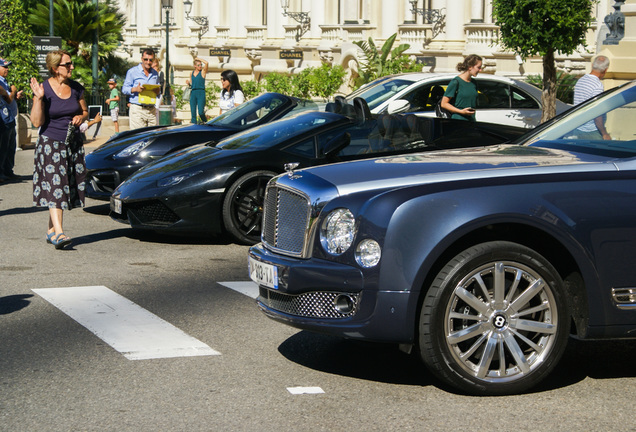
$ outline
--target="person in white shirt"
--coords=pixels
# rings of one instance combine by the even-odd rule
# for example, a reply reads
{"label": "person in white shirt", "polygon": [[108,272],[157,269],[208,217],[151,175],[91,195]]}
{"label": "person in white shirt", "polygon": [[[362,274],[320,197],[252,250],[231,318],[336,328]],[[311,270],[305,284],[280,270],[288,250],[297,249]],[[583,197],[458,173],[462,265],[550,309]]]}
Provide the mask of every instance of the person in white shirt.
{"label": "person in white shirt", "polygon": [[[578,80],[574,88],[574,93],[573,104],[577,105],[603,92],[604,87],[601,81],[604,77],[609,67],[609,59],[601,55],[596,57],[592,64],[592,69],[590,73],[583,76]],[[580,126],[576,131],[577,138],[581,139],[598,140],[612,140],[605,127],[605,117],[601,116]]]}
{"label": "person in white shirt", "polygon": [[235,71],[231,70],[226,70],[221,73],[222,88],[219,106],[221,110],[221,114],[243,103],[245,99],[238,77]]}

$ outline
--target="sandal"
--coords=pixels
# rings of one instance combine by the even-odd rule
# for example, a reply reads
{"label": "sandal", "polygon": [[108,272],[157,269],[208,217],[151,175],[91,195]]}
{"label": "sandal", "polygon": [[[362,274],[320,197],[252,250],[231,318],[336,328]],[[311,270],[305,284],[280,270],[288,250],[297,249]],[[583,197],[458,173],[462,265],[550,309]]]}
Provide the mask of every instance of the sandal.
{"label": "sandal", "polygon": [[46,234],[46,239],[47,243],[51,244],[52,243],[52,239],[55,235],[55,232],[53,232],[49,234]]}
{"label": "sandal", "polygon": [[51,238],[51,242],[54,246],[56,249],[60,249],[65,248],[63,247],[72,243],[72,239],[71,238],[67,236],[66,236],[63,232],[58,235],[54,237]]}

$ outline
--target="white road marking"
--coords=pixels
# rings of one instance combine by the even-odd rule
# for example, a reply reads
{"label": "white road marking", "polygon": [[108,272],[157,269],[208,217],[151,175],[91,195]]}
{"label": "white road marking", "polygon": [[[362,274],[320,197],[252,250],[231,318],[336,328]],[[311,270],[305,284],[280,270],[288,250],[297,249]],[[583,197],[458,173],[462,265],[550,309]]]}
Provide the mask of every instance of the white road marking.
{"label": "white road marking", "polygon": [[217,282],[221,285],[236,291],[254,299],[258,298],[259,292],[258,285],[250,280],[245,282]]}
{"label": "white road marking", "polygon": [[221,354],[202,342],[188,335],[179,329],[104,286],[34,289],[33,291],[78,322],[130,360],[215,355]]}
{"label": "white road marking", "polygon": [[288,387],[287,389],[290,393],[294,395],[307,394],[319,394],[326,393],[319,387]]}

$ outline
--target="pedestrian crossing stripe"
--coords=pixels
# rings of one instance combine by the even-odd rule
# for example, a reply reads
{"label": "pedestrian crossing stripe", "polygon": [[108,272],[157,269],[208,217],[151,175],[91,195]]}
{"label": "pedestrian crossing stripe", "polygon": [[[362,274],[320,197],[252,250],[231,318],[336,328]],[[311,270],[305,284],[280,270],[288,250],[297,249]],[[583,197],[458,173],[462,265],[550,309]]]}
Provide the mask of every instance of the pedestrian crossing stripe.
{"label": "pedestrian crossing stripe", "polygon": [[141,360],[163,358],[221,355],[204,343],[188,335],[181,330],[104,286],[86,286],[82,287],[32,289],[34,292],[92,332],[110,346],[130,360]]}

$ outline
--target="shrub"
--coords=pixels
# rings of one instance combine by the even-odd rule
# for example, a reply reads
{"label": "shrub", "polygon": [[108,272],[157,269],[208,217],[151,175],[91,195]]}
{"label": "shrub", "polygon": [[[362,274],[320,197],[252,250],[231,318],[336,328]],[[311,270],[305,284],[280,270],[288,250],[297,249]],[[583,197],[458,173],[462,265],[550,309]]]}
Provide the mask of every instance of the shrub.
{"label": "shrub", "polygon": [[[572,104],[573,102],[574,87],[579,77],[558,70],[556,80],[556,97],[563,102]],[[543,89],[543,78],[539,75],[527,75],[526,82],[540,89]]]}
{"label": "shrub", "polygon": [[263,90],[262,85],[258,82],[254,80],[246,80],[241,83],[241,86],[246,99],[251,99],[259,95]]}

